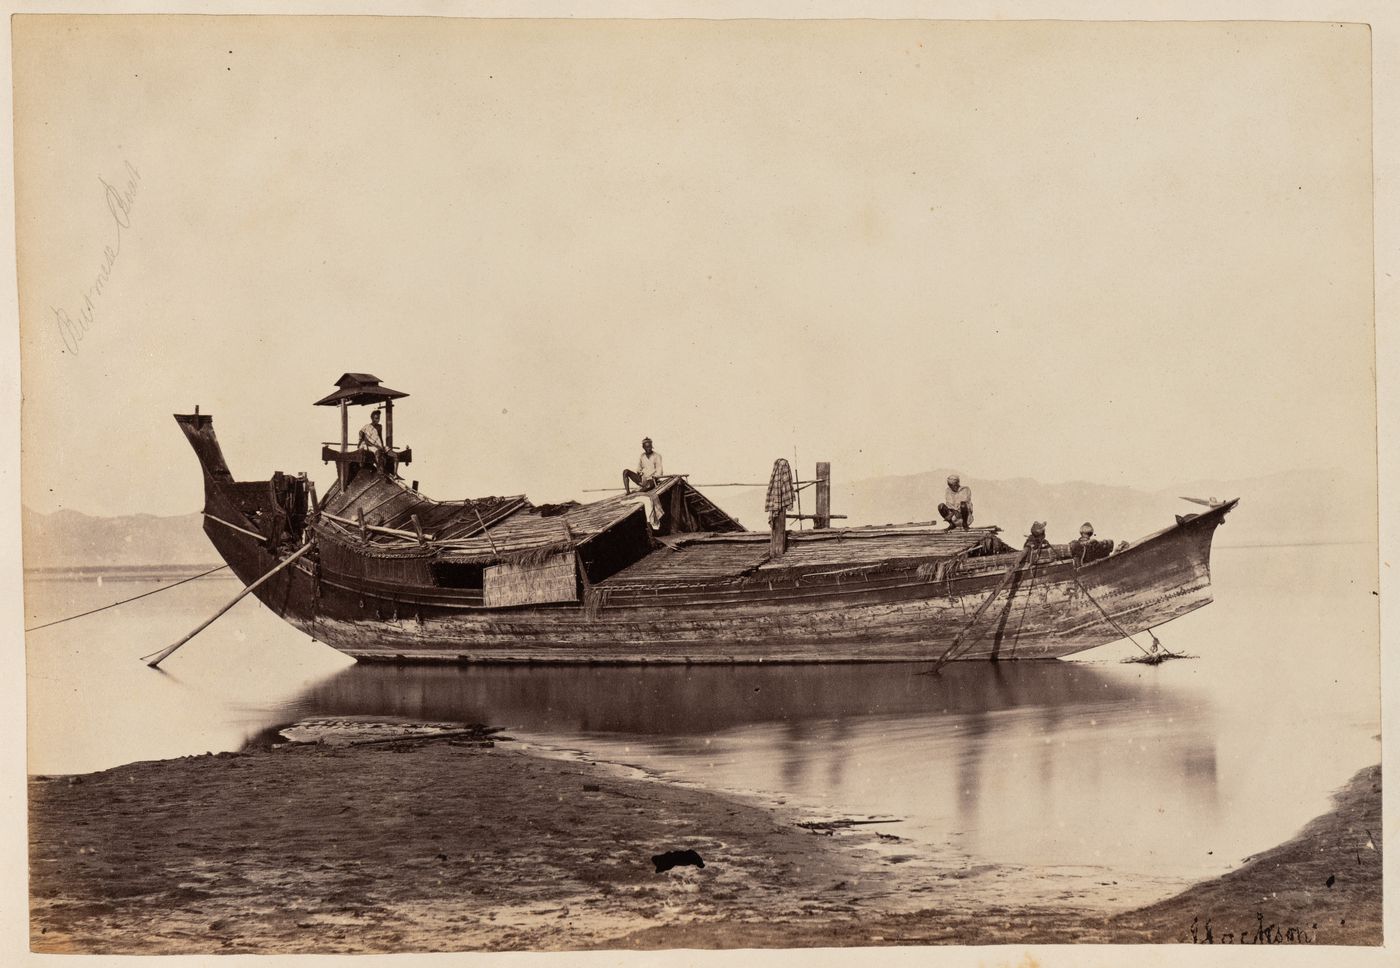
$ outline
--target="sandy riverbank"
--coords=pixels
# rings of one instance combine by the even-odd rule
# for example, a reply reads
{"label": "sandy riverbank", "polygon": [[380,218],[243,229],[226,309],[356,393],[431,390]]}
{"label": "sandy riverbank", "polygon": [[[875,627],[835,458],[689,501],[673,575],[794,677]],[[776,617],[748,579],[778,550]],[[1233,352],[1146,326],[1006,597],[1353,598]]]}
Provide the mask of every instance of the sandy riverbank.
{"label": "sandy riverbank", "polygon": [[[132,953],[409,951],[1107,941],[1190,941],[1194,919],[1198,940],[1238,940],[1242,930],[1286,937],[1291,927],[1318,943],[1379,944],[1380,936],[1380,769],[1363,770],[1339,795],[1336,810],[1313,822],[1296,838],[1223,877],[1148,908],[1114,916],[1079,907],[1022,909],[959,904],[956,871],[911,914],[898,868],[850,838],[819,836],[758,805],[672,784],[627,777],[592,765],[530,755],[509,743],[468,735],[352,748],[308,745],[135,764],[76,778],[33,778],[30,783],[32,944],[35,951]],[[656,873],[650,857],[673,848],[697,850],[706,865]]]}

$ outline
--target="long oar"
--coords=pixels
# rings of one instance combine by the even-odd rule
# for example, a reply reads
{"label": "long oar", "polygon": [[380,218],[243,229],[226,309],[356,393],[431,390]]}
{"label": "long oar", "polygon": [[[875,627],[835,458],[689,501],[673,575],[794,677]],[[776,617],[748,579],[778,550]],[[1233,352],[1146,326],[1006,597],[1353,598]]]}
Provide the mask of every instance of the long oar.
{"label": "long oar", "polygon": [[311,549],[313,544],[308,542],[260,578],[245,588],[211,617],[174,644],[158,653],[146,664],[152,668],[157,668],[161,662],[189,641],[228,611],[248,594],[263,584],[278,572],[284,569]]}

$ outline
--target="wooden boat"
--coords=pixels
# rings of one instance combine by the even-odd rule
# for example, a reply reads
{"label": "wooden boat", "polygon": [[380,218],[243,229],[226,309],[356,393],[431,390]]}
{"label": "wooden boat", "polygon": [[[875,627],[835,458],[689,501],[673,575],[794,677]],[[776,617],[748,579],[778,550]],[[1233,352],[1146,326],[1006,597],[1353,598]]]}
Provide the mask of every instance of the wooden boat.
{"label": "wooden boat", "polygon": [[[749,532],[682,477],[667,478],[648,494],[618,494],[591,503],[536,506],[522,496],[436,502],[398,476],[413,455],[393,444],[392,401],[404,397],[369,374],[344,374],[335,392],[317,403],[341,408],[342,440],[321,452],[337,469],[337,480],[322,500],[304,473],[249,482],[232,478],[208,414],[175,415],[200,460],[205,482],[205,532],[239,579],[256,587],[257,598],[295,627],[359,660],[466,662],[808,662],[929,660],[955,647],[955,659],[1059,658],[1150,629],[1211,602],[1210,551],[1214,531],[1238,500],[1221,503],[1088,564],[1077,564],[1064,545],[1026,551],[1010,547],[993,527],[945,530],[926,525],[833,528],[826,514],[811,531]],[[349,442],[347,407],[383,404],[386,411],[386,452],[378,463]]]}

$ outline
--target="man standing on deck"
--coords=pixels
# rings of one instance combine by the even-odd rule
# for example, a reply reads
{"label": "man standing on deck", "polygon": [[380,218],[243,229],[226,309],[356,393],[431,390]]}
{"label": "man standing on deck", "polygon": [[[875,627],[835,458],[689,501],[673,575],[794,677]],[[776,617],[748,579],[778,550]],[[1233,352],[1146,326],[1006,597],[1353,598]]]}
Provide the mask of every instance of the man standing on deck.
{"label": "man standing on deck", "polygon": [[386,450],[380,424],[380,412],[376,408],[371,415],[371,422],[362,427],[359,433],[359,446],[362,452],[369,454],[376,468],[384,470]]}
{"label": "man standing on deck", "polygon": [[938,505],[938,513],[948,523],[947,530],[951,530],[959,525],[965,530],[969,529],[973,515],[973,508],[970,488],[961,485],[959,474],[954,473],[947,478],[947,488],[944,502]]}
{"label": "man standing on deck", "polygon": [[640,491],[650,491],[655,487],[663,473],[662,460],[661,455],[653,450],[652,440],[648,437],[642,440],[642,453],[639,458],[636,470],[624,469],[622,473],[625,492],[631,494],[631,484],[636,483]]}

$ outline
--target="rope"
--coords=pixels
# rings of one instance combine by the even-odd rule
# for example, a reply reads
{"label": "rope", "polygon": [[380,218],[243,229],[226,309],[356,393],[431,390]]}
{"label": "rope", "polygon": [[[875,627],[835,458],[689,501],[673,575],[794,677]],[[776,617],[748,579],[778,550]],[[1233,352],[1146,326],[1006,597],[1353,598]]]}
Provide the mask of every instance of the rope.
{"label": "rope", "polygon": [[[1015,574],[1026,562],[1031,560],[1033,549],[1027,547],[1011,565],[988,597],[983,600],[965,626],[958,632],[953,641],[934,663],[931,669],[919,673],[919,675],[938,675],[943,665],[952,658],[959,645],[991,604],[1007,586]],[[1007,603],[1009,609],[1011,602],[1010,597]]]}
{"label": "rope", "polygon": [[155,657],[147,665],[152,668],[157,668],[161,662],[230,610],[247,595],[256,590],[275,575],[295,562],[316,547],[314,533],[308,533],[304,544],[297,550],[281,560],[278,564],[255,581],[243,588],[238,594],[211,617],[177,642],[163,650],[140,657],[143,661],[148,658]]}
{"label": "rope", "polygon": [[[1136,646],[1146,655],[1151,656],[1152,652],[1145,648],[1132,637],[1090,593],[1079,578],[1077,572],[1072,572],[1076,584],[1084,594],[1087,599],[1100,611],[1114,628],[1118,632]],[[1148,633],[1156,647],[1160,649],[1161,645],[1149,628]]]}
{"label": "rope", "polygon": [[1035,571],[1038,555],[1033,555],[1029,565],[1031,578],[1023,594],[1023,604],[1018,616],[1017,628],[1012,637],[1012,656],[1014,657],[1016,648],[1019,644],[1019,637],[1030,602],[1031,593],[1034,588],[1037,578]]}
{"label": "rope", "polygon": [[176,581],[172,584],[162,586],[133,597],[37,626],[24,629],[25,633],[50,627],[112,608],[167,590],[208,575],[228,567],[225,563],[205,572]]}
{"label": "rope", "polygon": [[[724,483],[706,483],[692,484],[691,486],[697,488],[744,487],[767,488],[768,482],[726,482]],[[623,488],[613,487],[606,488],[592,488],[582,489],[582,493],[612,493],[621,492]],[[803,490],[814,486],[820,482],[813,480],[798,483],[794,485],[794,490]],[[684,477],[687,475],[667,475],[667,477]]]}

